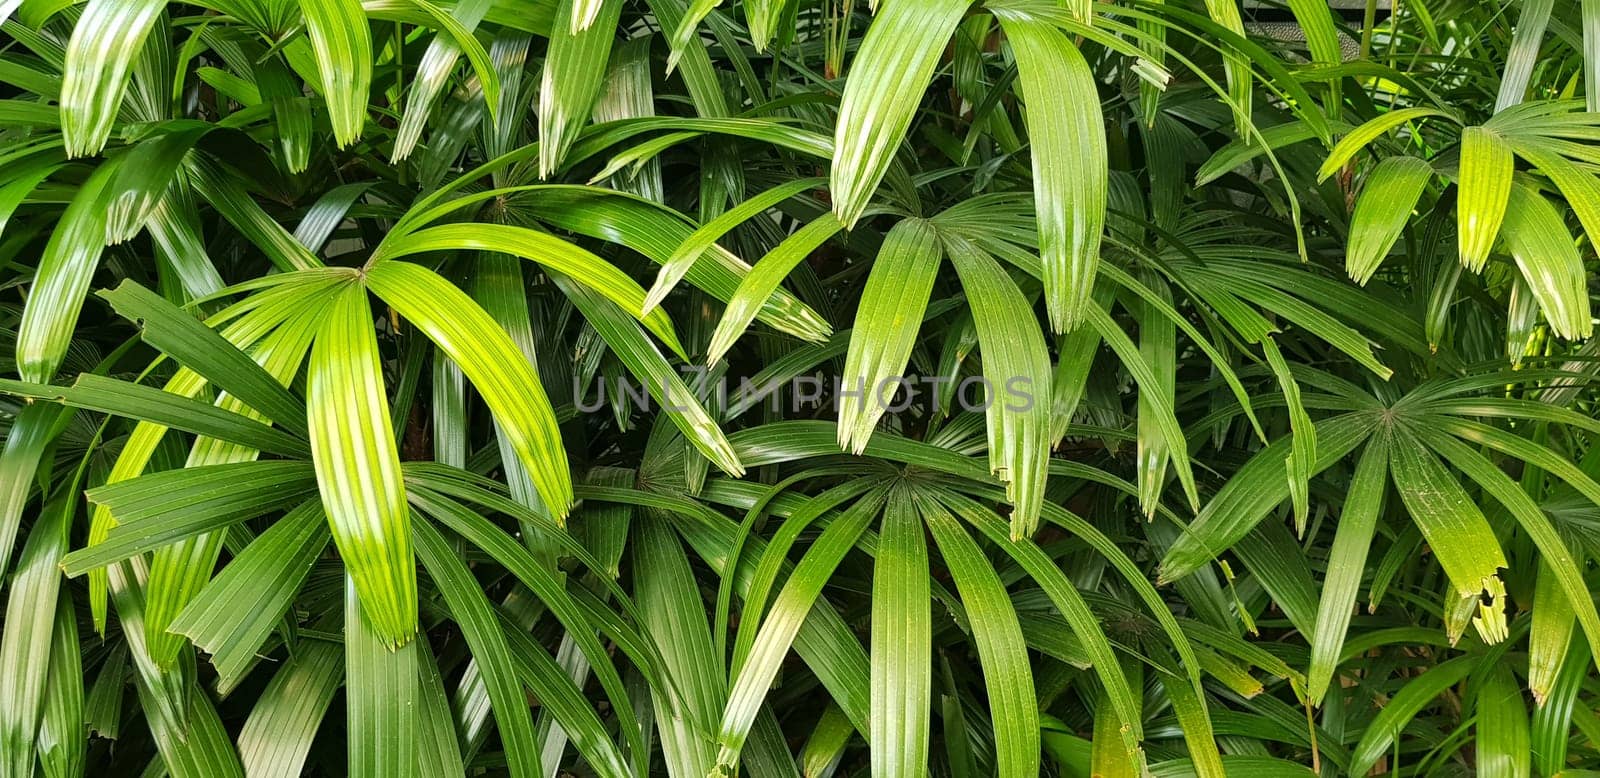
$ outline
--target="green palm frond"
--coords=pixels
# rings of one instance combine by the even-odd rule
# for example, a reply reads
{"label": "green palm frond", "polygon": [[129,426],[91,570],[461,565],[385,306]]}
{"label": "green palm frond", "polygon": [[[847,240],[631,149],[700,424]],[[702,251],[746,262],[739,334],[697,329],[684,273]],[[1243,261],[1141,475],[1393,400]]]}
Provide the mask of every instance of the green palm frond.
{"label": "green palm frond", "polygon": [[359,776],[1205,776],[1580,776],[1598,774],[1600,445],[1592,272],[1600,261],[1600,1],[1108,0],[646,0],[217,0],[187,5],[141,0],[0,0],[0,564],[0,775]]}

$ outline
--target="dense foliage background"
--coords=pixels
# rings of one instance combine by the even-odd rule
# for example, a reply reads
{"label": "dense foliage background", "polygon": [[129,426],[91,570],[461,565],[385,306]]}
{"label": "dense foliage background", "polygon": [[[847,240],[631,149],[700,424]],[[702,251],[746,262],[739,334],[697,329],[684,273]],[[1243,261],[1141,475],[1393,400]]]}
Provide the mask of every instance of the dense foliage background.
{"label": "dense foliage background", "polygon": [[[691,0],[0,0],[0,372],[7,431],[0,461],[0,776],[816,776],[1569,776],[1600,775],[1595,588],[1600,502],[1590,280],[1600,209],[1600,0],[1419,0],[1234,4],[1234,0]],[[857,391],[909,383],[892,409]]]}

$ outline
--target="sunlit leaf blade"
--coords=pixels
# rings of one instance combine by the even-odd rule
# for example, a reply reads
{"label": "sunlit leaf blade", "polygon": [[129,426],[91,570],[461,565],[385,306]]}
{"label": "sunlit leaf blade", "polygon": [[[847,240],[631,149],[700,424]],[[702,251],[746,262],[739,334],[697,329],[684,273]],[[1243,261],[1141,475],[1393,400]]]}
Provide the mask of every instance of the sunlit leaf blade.
{"label": "sunlit leaf blade", "polygon": [[1587,109],[1591,112],[1600,111],[1600,3],[1595,0],[1580,0],[1582,31],[1582,39],[1584,54],[1584,92]]}
{"label": "sunlit leaf blade", "polygon": [[0,761],[8,775],[31,775],[35,758],[35,741],[45,704],[47,672],[51,654],[57,603],[63,578],[58,566],[66,547],[77,499],[74,493],[55,497],[43,510],[39,521],[30,532],[9,585],[4,632],[0,634]]}
{"label": "sunlit leaf blade", "polygon": [[851,64],[841,101],[834,139],[835,151],[830,178],[836,216],[846,229],[853,227],[865,210],[888,169],[891,160],[912,121],[943,50],[969,5],[971,0],[928,0],[886,4],[873,20]]}
{"label": "sunlit leaf blade", "polygon": [[1432,167],[1418,157],[1398,156],[1385,159],[1368,174],[1351,219],[1350,234],[1346,254],[1346,270],[1357,283],[1364,284],[1372,277],[1400,236],[1432,174]]}
{"label": "sunlit leaf blade", "polygon": [[48,383],[58,369],[66,353],[92,277],[98,266],[105,244],[106,217],[102,198],[117,167],[115,162],[98,167],[76,194],[51,235],[39,262],[16,335],[16,365],[22,379],[36,383]]}
{"label": "sunlit leaf blade", "polygon": [[[602,90],[593,107],[593,118],[596,123],[655,116],[657,95],[652,81],[651,38],[642,36],[625,42],[612,52]],[[613,179],[612,185],[652,202],[666,202],[665,186],[661,174],[661,160],[655,156],[632,166],[628,172]]]}
{"label": "sunlit leaf blade", "polygon": [[667,768],[672,774],[706,775],[715,767],[717,752],[715,744],[700,736],[695,721],[715,719],[726,688],[726,675],[719,658],[715,657],[702,601],[686,555],[666,518],[648,514],[639,521],[632,538],[633,571],[636,581],[633,593],[646,618],[645,626],[656,634],[677,634],[678,639],[665,642],[662,648],[667,671],[685,695],[679,703],[665,690],[654,690],[650,698],[658,710],[657,730]]}
{"label": "sunlit leaf blade", "polygon": [[1511,45],[1506,55],[1506,61],[1494,107],[1497,112],[1522,102],[1527,94],[1528,86],[1538,59],[1542,42],[1554,5],[1554,0],[1530,0],[1521,5],[1514,31]]}
{"label": "sunlit leaf blade", "polygon": [[337,186],[327,191],[307,209],[296,225],[292,236],[295,242],[312,251],[320,251],[335,231],[347,217],[352,207],[364,197],[371,188],[369,184],[357,183]]}
{"label": "sunlit leaf blade", "polygon": [[796,231],[759,260],[744,278],[728,302],[728,306],[711,337],[708,349],[708,362],[715,365],[732,347],[736,339],[744,333],[768,299],[772,296],[784,278],[815,249],[841,229],[841,223],[831,214],[824,214]]}
{"label": "sunlit leaf blade", "polygon": [[1385,112],[1356,127],[1343,137],[1334,147],[1318,171],[1318,181],[1324,180],[1343,168],[1359,152],[1379,137],[1401,125],[1426,118],[1447,116],[1444,112],[1437,109],[1425,107],[1412,107]]}
{"label": "sunlit leaf blade", "polygon": [[[249,297],[239,310],[224,313],[237,316],[221,327],[221,341],[211,340],[217,334],[158,298],[145,301],[134,286],[126,296],[118,292],[106,293],[114,306],[131,306],[129,317],[146,323],[145,337],[162,349],[200,367],[220,383],[231,388],[234,396],[252,396],[264,407],[287,406],[282,413],[302,421],[304,405],[286,393],[276,399],[265,399],[274,391],[281,393],[285,390],[237,347],[249,347],[297,313],[316,314],[315,301],[330,294],[338,277],[316,272],[277,276],[265,290]],[[167,427],[141,421],[129,435],[105,479],[108,485],[140,477],[156,458],[168,431]],[[106,617],[107,570],[95,568],[89,575],[89,604],[97,631],[103,631]],[[206,387],[206,379],[187,368],[178,371],[163,390],[183,397],[194,397]],[[95,507],[86,538],[90,546],[105,541],[117,522],[106,504]]]}
{"label": "sunlit leaf blade", "polygon": [[[491,7],[489,0],[456,3],[449,17],[458,27],[457,32],[469,33],[464,38],[455,33],[441,30],[429,44],[412,79],[400,125],[396,134],[392,158],[397,161],[408,158],[420,137],[435,100],[443,89],[463,50],[463,44],[478,49],[471,54],[475,68],[487,63],[487,56],[470,34]],[[490,83],[496,91],[500,85],[496,79],[485,83],[484,101],[491,112],[499,111],[497,95],[491,92]],[[427,8],[437,10],[429,4]]]}
{"label": "sunlit leaf blade", "polygon": [[1214,153],[1200,167],[1195,176],[1195,185],[1202,186],[1212,182],[1245,164],[1263,156],[1266,152],[1304,142],[1317,137],[1316,129],[1301,120],[1267,127],[1259,128],[1260,139],[1253,137],[1233,140]]}
{"label": "sunlit leaf blade", "polygon": [[[168,629],[183,608],[207,585],[224,543],[224,533],[212,532],[185,539],[157,550],[151,559],[145,613],[148,643],[152,658],[163,667],[171,667],[184,643],[182,638]],[[253,356],[276,381],[285,384],[292,382],[302,366],[321,312],[314,294],[300,314],[270,334],[255,348]],[[186,466],[197,467],[252,461],[260,456],[260,447],[228,441],[215,435],[196,439]],[[262,416],[231,395],[222,394],[217,400],[216,409],[256,420]]]}
{"label": "sunlit leaf blade", "polygon": [[291,173],[302,173],[309,167],[314,131],[311,99],[306,96],[281,61],[269,60],[257,72],[257,82],[262,98],[272,106],[274,118],[277,123],[277,151],[285,169]]}
{"label": "sunlit leaf blade", "polygon": [[1093,774],[1102,778],[1139,778],[1141,767],[1137,754],[1130,754],[1119,743],[1120,723],[1108,696],[1102,696],[1094,706],[1094,734],[1091,744],[1091,769]]}
{"label": "sunlit leaf blade", "polygon": [[644,308],[647,313],[660,303],[689,270],[699,262],[702,256],[729,231],[785,200],[824,183],[822,179],[801,179],[776,186],[737,205],[699,227],[676,249],[668,260],[662,264],[654,283],[647,293]]}
{"label": "sunlit leaf blade", "polygon": [[778,28],[783,21],[786,9],[794,8],[795,0],[750,0],[744,4],[746,18],[751,35],[752,44],[757,52],[764,52],[771,44],[773,39],[778,33]]}
{"label": "sunlit leaf blade", "polygon": [[1050,444],[1050,366],[1043,339],[1032,310],[1000,265],[962,238],[945,241],[947,253],[958,272],[972,306],[983,356],[991,471],[1006,485],[1007,495],[1015,507],[1012,517],[1012,534],[1016,537],[1030,537],[1037,526],[1047,473]]}
{"label": "sunlit leaf blade", "polygon": [[[572,19],[572,24],[559,24],[551,31],[549,51],[546,56],[537,105],[538,124],[540,129],[539,168],[541,176],[548,176],[558,169],[590,114],[603,82],[594,76],[603,72],[616,36],[615,28],[622,9],[622,0],[558,0],[556,19]],[[576,23],[583,19],[589,20],[585,26]]]}
{"label": "sunlit leaf blade", "polygon": [[321,85],[335,139],[341,148],[355,143],[363,134],[372,79],[372,41],[366,14],[358,0],[301,0],[300,5],[321,81]]}
{"label": "sunlit leaf blade", "polygon": [[405,262],[386,262],[368,272],[368,283],[374,292],[420,329],[460,367],[481,395],[532,477],[546,508],[563,517],[572,503],[571,479],[553,410],[538,378],[526,358],[504,332],[476,303],[447,281],[423,267]]}
{"label": "sunlit leaf blade", "polygon": [[879,419],[887,412],[907,366],[943,255],[933,226],[919,219],[906,219],[890,230],[873,264],[858,306],[843,375],[848,393],[841,393],[839,409],[839,441],[841,448],[859,455],[865,448]]}
{"label": "sunlit leaf blade", "polygon": [[[302,431],[306,414],[305,406],[275,378],[225,337],[149,290],[128,280],[112,290],[99,293],[119,314],[141,325],[142,336],[146,342],[174,358],[212,383],[238,398],[276,423],[297,431]],[[294,299],[274,298],[280,304],[315,304],[317,287],[307,287],[303,296],[285,287]]]}
{"label": "sunlit leaf blade", "polygon": [[124,560],[184,538],[299,504],[315,492],[315,476],[304,462],[275,460],[165,470],[117,481],[87,491],[89,501],[106,509],[113,522],[102,537],[65,555],[60,568],[71,577]]}
{"label": "sunlit leaf blade", "polygon": [[[694,0],[689,5],[683,18],[678,24],[676,30],[670,31],[669,45],[670,50],[667,62],[667,72],[669,76],[677,66],[684,52],[688,49],[703,19],[720,5],[721,0]],[[756,26],[752,25],[752,32],[758,32]]]}
{"label": "sunlit leaf blade", "polygon": [[839,766],[854,730],[849,720],[836,705],[830,705],[824,712],[809,736],[799,756],[802,774],[808,776],[829,774]]}
{"label": "sunlit leaf blade", "polygon": [[187,176],[180,173],[157,200],[145,216],[144,226],[161,261],[177,275],[184,290],[189,296],[197,298],[213,295],[223,290],[224,283],[203,244],[195,200],[190,194],[186,182]]}
{"label": "sunlit leaf blade", "polygon": [[119,415],[228,441],[289,456],[306,454],[307,450],[302,441],[242,414],[150,387],[83,373],[70,387],[52,386],[0,379],[0,393],[42,401],[58,402],[64,405]]}
{"label": "sunlit leaf blade", "polygon": [[1194,773],[1199,778],[1225,778],[1238,772],[1229,773],[1216,746],[1216,735],[1206,708],[1197,691],[1174,673],[1169,671],[1159,676],[1161,684],[1166,691],[1183,732],[1184,739],[1190,750]]}
{"label": "sunlit leaf blade", "polygon": [[1504,139],[1494,131],[1481,127],[1470,127],[1463,130],[1460,148],[1460,165],[1457,207],[1460,262],[1469,270],[1476,272],[1481,270],[1500,231],[1512,188],[1513,158],[1511,149]]}
{"label": "sunlit leaf blade", "polygon": [[[415,564],[411,549],[409,515],[367,293],[364,285],[352,284],[343,289],[329,307],[313,344],[307,379],[307,402],[312,454],[320,492],[335,543],[346,566],[373,636],[393,650],[410,642],[417,628]],[[408,665],[410,677],[415,678],[414,665]]]}
{"label": "sunlit leaf blade", "polygon": [[[474,299],[504,332],[529,364],[538,365],[538,346],[533,327],[531,307],[524,290],[526,283],[522,264],[516,257],[500,254],[486,254],[479,257],[473,285]],[[504,476],[514,500],[542,514],[549,514],[531,473],[518,454],[514,444],[516,436],[505,431],[503,425],[496,421],[495,437],[504,470]],[[536,550],[547,545],[546,539],[535,536],[528,539]]]}
{"label": "sunlit leaf blade", "polygon": [[[685,218],[655,206],[613,194],[600,199],[591,191],[563,207],[548,203],[541,210],[541,219],[555,227],[619,243],[665,266],[695,231]],[[751,267],[721,246],[711,245],[685,273],[684,279],[720,300],[730,300]],[[756,318],[776,329],[810,341],[823,341],[831,331],[829,324],[816,312],[780,287],[761,308]]]}
{"label": "sunlit leaf blade", "polygon": [[166,7],[160,0],[95,0],[86,6],[72,32],[67,51],[61,91],[62,129],[68,155],[74,157],[91,155],[99,152],[109,137],[130,81],[129,74],[146,38]]}
{"label": "sunlit leaf blade", "polygon": [[[1251,125],[1253,77],[1250,57],[1243,52],[1228,49],[1223,52],[1223,56],[1229,95],[1232,99],[1236,135],[1243,137],[1249,134]],[[1245,30],[1238,3],[1234,0],[1204,0],[1207,12],[1215,23],[1244,38]]]}
{"label": "sunlit leaf blade", "polygon": [[1332,64],[1341,62],[1346,58],[1340,44],[1339,35],[1332,11],[1333,6],[1317,0],[1288,0],[1288,4],[1305,36],[1307,47],[1311,54],[1313,61],[1319,64]]}
{"label": "sunlit leaf blade", "polygon": [[1052,329],[1058,333],[1075,329],[1092,292],[1105,216],[1108,166],[1105,131],[1096,79],[1083,55],[1066,35],[1047,22],[1002,10],[997,12],[1015,55],[1027,113],[1046,303]]}
{"label": "sunlit leaf blade", "polygon": [[1539,550],[1544,561],[1556,575],[1562,589],[1590,643],[1600,642],[1600,613],[1584,587],[1579,567],[1549,519],[1518,484],[1471,447],[1448,435],[1422,427],[1416,431],[1434,449],[1464,471],[1490,495],[1509,511]]}
{"label": "sunlit leaf blade", "polygon": [[1400,431],[1389,446],[1390,466],[1396,486],[1408,509],[1460,597],[1475,596],[1486,591],[1496,591],[1498,570],[1508,566],[1494,533],[1478,506],[1432,453],[1410,431]]}
{"label": "sunlit leaf blade", "polygon": [[0,451],[0,576],[5,573],[17,538],[23,513],[35,482],[34,477],[46,446],[52,441],[52,433],[61,412],[57,407],[40,403],[26,406],[13,418],[3,451]]}
{"label": "sunlit leaf blade", "polygon": [[1567,659],[1575,625],[1573,608],[1562,591],[1556,575],[1547,565],[1541,564],[1535,586],[1528,645],[1528,687],[1537,705],[1544,705],[1564,672],[1564,663]]}
{"label": "sunlit leaf blade", "polygon": [[1592,333],[1593,323],[1587,286],[1588,278],[1582,259],[1561,215],[1542,194],[1526,186],[1514,186],[1508,203],[1501,237],[1550,326],[1561,337],[1572,339],[1588,338]]}
{"label": "sunlit leaf blade", "polygon": [[1534,336],[1538,325],[1542,318],[1537,301],[1525,280],[1519,276],[1511,279],[1507,308],[1506,323],[1506,355],[1513,366],[1521,366],[1524,357],[1528,356],[1533,348]]}
{"label": "sunlit leaf blade", "polygon": [[[643,323],[676,353],[682,354],[683,350],[665,312],[658,309],[645,313],[644,292],[639,285],[613,265],[576,245],[542,232],[508,225],[464,224],[438,226],[421,230],[385,244],[380,250],[387,259],[434,251],[457,250],[495,251],[528,259],[574,278],[610,299]],[[372,269],[378,269],[389,263],[381,263]]]}
{"label": "sunlit leaf blade", "polygon": [[119,158],[115,177],[108,184],[105,196],[107,243],[124,243],[132,239],[145,225],[157,205],[167,194],[184,158],[213,128],[202,126],[182,128],[159,134],[138,143],[131,151]]}

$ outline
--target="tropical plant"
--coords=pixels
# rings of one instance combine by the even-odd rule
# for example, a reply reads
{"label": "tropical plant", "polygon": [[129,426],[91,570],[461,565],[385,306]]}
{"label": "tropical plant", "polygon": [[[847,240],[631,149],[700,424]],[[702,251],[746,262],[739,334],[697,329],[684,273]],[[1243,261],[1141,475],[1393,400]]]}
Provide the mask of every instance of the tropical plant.
{"label": "tropical plant", "polygon": [[0,255],[4,444],[0,457],[0,776],[807,776],[1598,776],[1600,475],[1591,281],[1600,231],[1600,0],[1369,0],[1351,17],[1318,0],[882,0],[644,0],[0,0]]}

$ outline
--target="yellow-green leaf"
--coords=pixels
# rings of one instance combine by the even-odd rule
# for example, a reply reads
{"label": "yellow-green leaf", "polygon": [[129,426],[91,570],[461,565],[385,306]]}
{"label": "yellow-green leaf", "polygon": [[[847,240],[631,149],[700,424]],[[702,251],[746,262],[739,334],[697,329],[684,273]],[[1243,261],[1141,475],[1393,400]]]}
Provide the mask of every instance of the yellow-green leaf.
{"label": "yellow-green leaf", "polygon": [[392,649],[410,642],[417,629],[416,569],[411,547],[410,521],[370,305],[364,285],[351,283],[334,298],[314,339],[307,380],[308,410],[312,454],[321,495],[335,542],[373,632]]}

